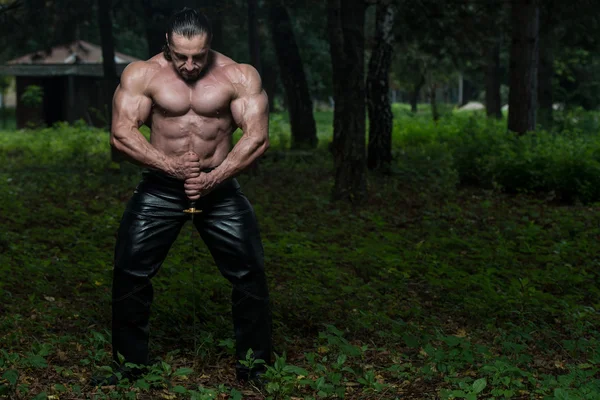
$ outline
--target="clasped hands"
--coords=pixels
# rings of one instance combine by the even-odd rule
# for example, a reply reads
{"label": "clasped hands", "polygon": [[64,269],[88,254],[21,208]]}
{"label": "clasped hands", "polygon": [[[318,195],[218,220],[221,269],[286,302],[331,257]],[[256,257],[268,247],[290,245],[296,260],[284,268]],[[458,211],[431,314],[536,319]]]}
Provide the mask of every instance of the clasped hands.
{"label": "clasped hands", "polygon": [[201,172],[201,165],[199,156],[195,153],[190,151],[182,155],[171,158],[170,167],[170,174],[179,179],[185,181],[184,186],[186,195],[190,200],[194,201],[207,194],[215,188],[218,183],[214,176],[209,173]]}

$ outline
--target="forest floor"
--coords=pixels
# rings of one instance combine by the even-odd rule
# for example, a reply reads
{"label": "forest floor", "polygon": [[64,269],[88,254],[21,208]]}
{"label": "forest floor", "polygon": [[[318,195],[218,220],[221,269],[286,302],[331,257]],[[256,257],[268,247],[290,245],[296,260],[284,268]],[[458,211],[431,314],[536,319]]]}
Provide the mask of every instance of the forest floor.
{"label": "forest floor", "polygon": [[153,282],[155,294],[151,322],[151,357],[161,360],[149,374],[134,383],[105,388],[90,387],[90,376],[109,369],[111,354],[110,338],[112,259],[117,227],[125,205],[140,177],[138,168],[125,163],[119,169],[109,162],[106,150],[89,150],[106,145],[106,138],[89,137],[82,142],[62,139],[59,133],[0,133],[0,227],[0,398],[15,399],[323,399],[435,399],[439,398],[600,399],[599,309],[600,305],[600,214],[597,205],[561,205],[543,196],[513,195],[470,187],[447,190],[443,183],[429,179],[406,181],[401,175],[369,176],[369,201],[360,207],[330,201],[334,170],[327,152],[293,155],[275,151],[267,154],[255,175],[243,175],[238,179],[255,209],[261,230],[273,310],[275,351],[279,357],[269,374],[272,383],[261,389],[235,383],[229,284],[219,273],[204,243],[187,223]]}

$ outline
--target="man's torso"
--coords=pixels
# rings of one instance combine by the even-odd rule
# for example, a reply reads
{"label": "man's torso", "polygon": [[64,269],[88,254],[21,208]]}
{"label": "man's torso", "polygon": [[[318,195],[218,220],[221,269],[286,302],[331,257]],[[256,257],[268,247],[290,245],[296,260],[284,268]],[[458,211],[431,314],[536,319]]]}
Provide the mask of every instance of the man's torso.
{"label": "man's torso", "polygon": [[151,129],[150,143],[167,155],[179,155],[191,150],[198,154],[204,167],[214,167],[220,164],[230,151],[232,134],[237,127],[231,115],[230,106],[235,90],[227,70],[235,66],[234,62],[221,54],[213,52],[214,57],[212,62],[200,79],[189,83],[182,79],[167,60],[160,54],[148,60],[149,70],[149,81],[146,95],[152,99],[152,109],[146,123]]}

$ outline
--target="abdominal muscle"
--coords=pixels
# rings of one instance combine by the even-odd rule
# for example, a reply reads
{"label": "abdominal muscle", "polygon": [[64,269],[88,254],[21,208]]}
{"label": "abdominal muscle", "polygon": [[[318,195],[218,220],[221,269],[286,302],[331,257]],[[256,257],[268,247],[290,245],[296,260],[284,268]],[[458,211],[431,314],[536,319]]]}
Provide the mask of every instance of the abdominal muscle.
{"label": "abdominal muscle", "polygon": [[201,116],[190,110],[186,115],[172,117],[164,116],[157,112],[153,112],[151,130],[150,143],[168,157],[179,156],[191,150],[199,156],[201,168],[215,168],[227,157],[232,145],[232,134],[235,129],[230,115],[226,116],[207,117]]}

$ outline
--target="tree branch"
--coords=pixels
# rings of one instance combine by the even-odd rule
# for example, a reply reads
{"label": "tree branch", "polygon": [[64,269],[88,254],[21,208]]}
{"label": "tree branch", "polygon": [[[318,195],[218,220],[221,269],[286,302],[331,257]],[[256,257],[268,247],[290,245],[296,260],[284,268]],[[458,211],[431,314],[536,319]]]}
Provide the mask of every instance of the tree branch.
{"label": "tree branch", "polygon": [[21,0],[15,0],[11,3],[6,5],[2,4],[0,4],[0,15],[4,14],[4,13],[12,11],[22,6]]}

